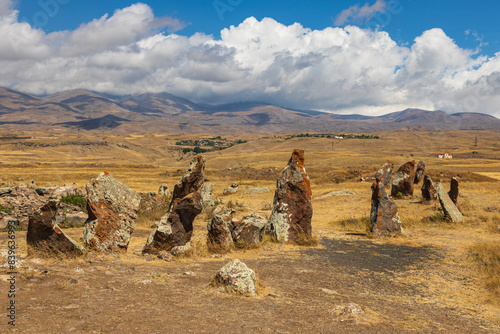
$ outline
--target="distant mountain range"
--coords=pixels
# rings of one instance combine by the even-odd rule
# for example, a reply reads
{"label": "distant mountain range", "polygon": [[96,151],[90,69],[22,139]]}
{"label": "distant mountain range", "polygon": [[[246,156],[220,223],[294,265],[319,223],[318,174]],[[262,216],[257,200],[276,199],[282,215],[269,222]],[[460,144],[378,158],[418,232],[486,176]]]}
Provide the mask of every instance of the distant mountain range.
{"label": "distant mountain range", "polygon": [[304,132],[325,132],[330,133],[353,132],[369,132],[413,127],[437,130],[444,129],[475,130],[500,129],[500,120],[489,115],[477,113],[462,113],[450,114],[440,111],[431,111],[416,109],[408,109],[375,117],[359,115],[342,115],[313,111],[293,110],[263,103],[249,102],[214,106],[197,104],[191,101],[166,93],[145,93],[126,96],[114,96],[80,89],[67,91],[41,97],[0,87],[0,129],[46,130],[58,127],[91,131],[111,131],[122,134],[129,133],[161,132],[170,133],[222,133],[259,132],[263,133]]}

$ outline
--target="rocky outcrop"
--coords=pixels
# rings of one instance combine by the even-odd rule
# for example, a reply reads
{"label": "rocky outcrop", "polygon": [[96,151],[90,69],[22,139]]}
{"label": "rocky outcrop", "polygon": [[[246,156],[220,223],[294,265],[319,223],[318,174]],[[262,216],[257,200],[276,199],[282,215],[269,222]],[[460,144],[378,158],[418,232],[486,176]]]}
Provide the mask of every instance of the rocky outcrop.
{"label": "rocky outcrop", "polygon": [[388,195],[382,181],[372,184],[371,213],[370,212],[371,225],[371,231],[376,236],[381,236],[390,233],[400,234],[402,231],[401,224],[396,203]]}
{"label": "rocky outcrop", "polygon": [[247,296],[257,296],[256,283],[256,277],[255,272],[247,267],[244,263],[237,259],[234,259],[222,267],[215,276],[213,280],[214,285],[224,287],[226,291],[237,294],[241,294]]}
{"label": "rocky outcrop", "polygon": [[40,196],[49,196],[52,198],[59,198],[66,195],[70,194],[79,193],[76,184],[64,184],[63,186],[43,187],[37,188],[36,191]]}
{"label": "rocky outcrop", "polygon": [[55,222],[55,217],[57,210],[57,202],[53,201],[50,201],[30,216],[27,234],[27,243],[30,249],[34,250],[51,251],[56,252],[81,254],[85,252],[85,249],[70,238],[66,236],[59,226]]}
{"label": "rocky outcrop", "polygon": [[202,212],[201,194],[204,178],[205,159],[200,155],[193,159],[188,169],[180,180],[175,186],[172,195],[172,199],[167,212],[161,219],[158,225],[149,237],[142,253],[158,254],[161,251],[171,251],[176,247],[181,247],[185,246],[190,242],[193,231],[193,221],[198,214]]}
{"label": "rocky outcrop", "polygon": [[439,182],[436,187],[438,195],[439,201],[443,210],[445,220],[457,223],[463,222],[464,218],[462,214],[457,207],[450,198],[448,194],[442,185]]}
{"label": "rocky outcrop", "polygon": [[238,190],[238,185],[235,181],[231,186],[225,189],[224,188],[223,195],[228,195],[236,193]]}
{"label": "rocky outcrop", "polygon": [[413,195],[414,190],[415,168],[415,161],[413,160],[402,165],[397,171],[394,175],[392,183],[392,187],[391,194],[393,197],[404,196],[409,196]]}
{"label": "rocky outcrop", "polygon": [[84,242],[90,248],[106,252],[126,251],[132,234],[135,227],[135,221],[141,200],[139,195],[133,190],[118,181],[107,172],[102,172],[96,179],[92,179],[86,186],[88,219],[84,228]]}
{"label": "rocky outcrop", "polygon": [[282,242],[295,241],[302,234],[311,238],[312,231],[311,222],[313,211],[311,201],[311,193],[310,181],[305,169],[304,162],[304,151],[299,149],[295,149],[287,165],[283,170],[277,180],[272,212],[270,216],[267,228],[269,233],[275,237],[277,241]]}
{"label": "rocky outcrop", "polygon": [[375,177],[378,183],[379,182],[383,182],[385,187],[388,188],[390,185],[392,175],[394,171],[394,163],[388,160],[382,165],[382,167],[376,172]]}
{"label": "rocky outcrop", "polygon": [[171,196],[171,193],[169,189],[167,184],[161,184],[158,190],[158,196],[164,196],[166,197]]}
{"label": "rocky outcrop", "polygon": [[435,200],[437,197],[437,192],[435,188],[434,184],[430,176],[425,174],[423,184],[421,190],[423,199],[427,200],[428,201]]}
{"label": "rocky outcrop", "polygon": [[212,183],[208,182],[209,183],[204,183],[202,190],[201,197],[202,195],[202,204],[203,210],[207,211],[214,207],[215,203],[215,197],[213,193],[213,190]]}
{"label": "rocky outcrop", "polygon": [[450,185],[450,190],[448,193],[449,196],[452,201],[456,206],[457,204],[459,193],[459,183],[457,178],[455,177],[454,176],[451,180]]}
{"label": "rocky outcrop", "polygon": [[265,219],[261,216],[257,214],[253,213],[244,216],[242,220],[237,225],[233,224],[232,238],[236,246],[241,247],[246,247],[252,245],[260,245],[262,241],[263,235],[265,231],[266,223]]}
{"label": "rocky outcrop", "polygon": [[18,221],[19,225],[25,228],[28,226],[29,218],[42,206],[47,203],[48,199],[38,195],[35,191],[22,186],[18,186],[10,188],[3,188],[0,195],[0,213],[0,220],[7,216]]}
{"label": "rocky outcrop", "polygon": [[207,240],[207,245],[210,250],[221,251],[226,251],[230,250],[233,245],[232,232],[231,234],[230,225],[232,228],[231,221],[231,216],[234,211],[226,208],[222,206],[218,206],[213,212],[213,216],[210,220],[207,227],[208,231]]}
{"label": "rocky outcrop", "polygon": [[418,184],[422,179],[425,171],[425,165],[423,161],[421,159],[417,164],[414,180],[414,184]]}

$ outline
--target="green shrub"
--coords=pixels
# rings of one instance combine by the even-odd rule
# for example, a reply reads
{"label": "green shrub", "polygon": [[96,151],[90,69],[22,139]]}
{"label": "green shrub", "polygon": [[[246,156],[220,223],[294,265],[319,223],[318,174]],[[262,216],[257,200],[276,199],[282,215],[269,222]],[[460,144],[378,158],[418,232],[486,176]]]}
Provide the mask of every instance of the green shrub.
{"label": "green shrub", "polygon": [[82,210],[86,210],[87,206],[87,202],[85,197],[84,195],[76,194],[68,194],[63,196],[62,196],[60,200],[63,203],[73,205],[80,207]]}

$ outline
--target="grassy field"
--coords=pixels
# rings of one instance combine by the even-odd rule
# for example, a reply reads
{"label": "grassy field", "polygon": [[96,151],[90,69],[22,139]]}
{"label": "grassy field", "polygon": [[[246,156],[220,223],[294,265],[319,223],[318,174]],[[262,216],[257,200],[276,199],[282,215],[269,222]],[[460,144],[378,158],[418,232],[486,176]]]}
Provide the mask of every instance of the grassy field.
{"label": "grassy field", "polygon": [[[141,332],[147,331],[210,332],[408,332],[491,332],[500,331],[500,251],[497,246],[500,238],[500,131],[430,131],[404,130],[375,133],[380,139],[337,139],[304,137],[287,139],[285,134],[241,134],[227,139],[248,141],[220,151],[206,152],[206,173],[213,185],[215,195],[225,205],[238,203],[238,216],[253,212],[269,217],[277,177],[295,148],[303,148],[313,193],[313,232],[320,242],[317,247],[282,246],[270,244],[263,248],[230,252],[229,258],[239,258],[255,269],[264,285],[265,293],[255,300],[245,298],[216,295],[208,286],[211,277],[227,260],[211,257],[205,246],[207,213],[196,217],[194,237],[196,255],[171,262],[147,261],[140,254],[155,219],[140,219],[126,254],[115,256],[98,255],[95,259],[44,260],[46,264],[29,266],[48,268],[49,273],[23,277],[19,332],[49,332],[52,326],[62,332]],[[97,136],[83,133],[80,139],[72,134],[55,134],[56,139],[0,139],[0,182],[6,184],[29,183],[33,178],[37,185],[75,183],[81,188],[104,170],[139,192],[156,191],[161,183],[166,183],[173,188],[194,155],[182,153],[175,144],[177,140],[208,138],[208,135],[161,135]],[[428,174],[447,188],[451,177],[460,176],[459,206],[467,219],[461,224],[444,223],[439,202],[422,202],[419,184],[413,198],[396,200],[405,233],[400,237],[373,239],[366,232],[369,219],[372,175],[387,160],[393,161],[397,167],[410,160],[424,160]],[[356,302],[366,309],[366,316],[354,319],[343,319],[335,309],[349,302]],[[356,195],[316,199],[321,195],[337,190],[350,190]],[[222,190],[237,181],[240,192],[222,197]],[[26,255],[23,231],[18,233],[19,253]],[[271,190],[267,193],[246,193],[249,188],[266,186]],[[68,233],[77,240],[82,238],[81,229],[67,229]],[[146,285],[140,283],[158,271],[161,277]],[[440,159],[435,156],[440,153],[451,153],[454,159]],[[0,234],[0,248],[6,248],[6,234]],[[83,268],[85,274],[75,274],[74,267]],[[17,136],[39,137],[42,135],[24,133]],[[183,274],[188,271],[197,272],[193,278]],[[169,321],[160,325],[165,314],[169,314]],[[79,284],[66,283],[74,277]]]}

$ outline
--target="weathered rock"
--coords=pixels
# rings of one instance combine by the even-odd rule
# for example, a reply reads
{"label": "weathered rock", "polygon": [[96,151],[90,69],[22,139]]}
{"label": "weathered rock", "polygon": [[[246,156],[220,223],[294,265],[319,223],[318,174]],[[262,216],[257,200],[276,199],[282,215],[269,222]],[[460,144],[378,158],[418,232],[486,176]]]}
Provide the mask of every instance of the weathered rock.
{"label": "weathered rock", "polygon": [[33,190],[37,189],[37,187],[34,180],[31,180],[29,185],[28,186],[29,189]]}
{"label": "weathered rock", "polygon": [[224,286],[228,292],[232,293],[241,294],[247,296],[257,296],[256,286],[255,288],[256,280],[255,272],[247,267],[244,263],[237,259],[234,259],[222,267],[214,277],[214,284]]}
{"label": "weathered rock", "polygon": [[270,192],[270,189],[267,187],[258,187],[254,188],[251,188],[247,190],[247,193],[265,193]]}
{"label": "weathered rock", "polygon": [[421,190],[423,199],[430,201],[431,200],[435,200],[437,197],[437,192],[435,188],[434,184],[430,176],[425,174],[423,184]]}
{"label": "weathered rock", "polygon": [[415,159],[402,165],[394,175],[392,183],[392,189],[391,194],[393,197],[397,197],[399,193],[403,196],[409,196],[413,195],[414,190],[415,168]]}
{"label": "weathered rock", "polygon": [[62,220],[60,224],[64,226],[71,227],[83,227],[85,224],[88,218],[88,214],[81,212],[77,212],[79,213],[67,213],[62,216]]}
{"label": "weathered rock", "polygon": [[135,227],[135,221],[140,203],[140,196],[134,191],[114,178],[108,172],[103,172],[96,178],[86,185],[88,219],[83,230],[85,243],[91,248],[107,252],[126,251],[132,234]]}
{"label": "weathered rock", "polygon": [[382,167],[375,173],[375,178],[377,182],[383,182],[385,187],[388,188],[390,185],[391,178],[394,171],[394,163],[388,160],[382,165]]}
{"label": "weathered rock", "polygon": [[401,223],[395,201],[390,198],[387,193],[383,182],[379,182],[372,185],[371,211],[370,215],[371,223],[371,231],[376,236],[387,235],[385,234],[392,233],[399,234],[402,232]]}
{"label": "weathered rock", "polygon": [[231,186],[227,188],[223,191],[223,195],[227,195],[236,193],[238,190],[238,185],[235,181]]}
{"label": "weathered rock", "polygon": [[159,224],[155,230],[151,233],[143,250],[143,253],[157,254],[161,251],[172,251],[173,247],[184,246],[190,242],[193,231],[193,221],[198,214],[202,212],[201,193],[204,180],[204,175],[205,159],[200,155],[193,159],[188,169],[180,180],[175,186],[172,195],[172,199],[167,212],[161,219]]}
{"label": "weathered rock", "polygon": [[54,224],[55,215],[57,211],[57,202],[53,201],[52,200],[38,210],[30,217],[27,234],[27,244],[33,249],[49,250],[57,252],[81,254],[85,252],[84,248],[67,236],[64,233],[57,224]]}
{"label": "weathered rock", "polygon": [[262,241],[263,236],[266,226],[266,222],[264,218],[259,215],[253,213],[244,216],[241,222],[235,226],[232,232],[232,237],[234,242],[236,246],[240,247],[244,247],[252,245],[259,245]]}
{"label": "weathered rock", "polygon": [[6,216],[0,219],[0,229],[6,229],[8,228],[11,221],[14,226],[19,226],[19,220],[13,217],[9,216]]}
{"label": "weathered rock", "polygon": [[418,184],[422,179],[425,171],[425,165],[423,161],[421,159],[417,164],[414,180],[414,184]]}
{"label": "weathered rock", "polygon": [[312,233],[311,220],[313,212],[311,201],[311,193],[310,181],[305,169],[304,162],[304,151],[299,149],[295,149],[287,165],[283,170],[277,180],[272,212],[270,216],[267,228],[269,233],[275,237],[280,242],[295,241],[301,233],[310,238]]}
{"label": "weathered rock", "polygon": [[4,209],[0,211],[0,219],[7,215],[18,220],[20,226],[27,229],[29,218],[32,214],[46,203],[48,199],[40,196],[34,191],[25,187],[16,186],[10,189],[0,196],[0,206],[4,208]]}
{"label": "weathered rock", "polygon": [[448,193],[449,196],[452,201],[456,206],[457,204],[457,203],[459,192],[459,183],[457,178],[455,177],[454,176],[451,180],[450,186],[450,190]]}
{"label": "weathered rock", "polygon": [[208,229],[207,242],[208,247],[213,250],[217,250],[228,251],[233,245],[233,241],[231,231],[229,226],[231,215],[234,211],[226,208],[222,206],[218,206],[214,211],[214,214],[212,218],[209,222],[207,228]]}
{"label": "weathered rock", "polygon": [[4,195],[5,194],[9,194],[13,192],[14,188],[10,187],[8,188],[0,188],[0,196]]}
{"label": "weathered rock", "polygon": [[171,192],[168,188],[168,185],[166,184],[161,184],[158,190],[158,196],[163,196],[167,197],[171,196]]}
{"label": "weathered rock", "polygon": [[317,199],[321,199],[338,196],[355,196],[356,194],[356,193],[351,191],[345,190],[341,190],[337,191],[332,191],[314,198]]}
{"label": "weathered rock", "polygon": [[47,196],[49,195],[54,198],[74,193],[77,193],[78,190],[76,184],[64,184],[63,186],[43,187],[36,188],[36,192],[41,196]]}
{"label": "weathered rock", "polygon": [[445,220],[448,220],[457,223],[463,222],[464,218],[462,214],[457,207],[450,198],[448,194],[442,185],[439,182],[436,187],[439,201],[443,210]]}
{"label": "weathered rock", "polygon": [[208,210],[214,207],[215,203],[215,197],[213,193],[213,190],[212,183],[208,182],[210,183],[204,183],[202,190],[201,197],[202,195],[202,204],[203,210],[207,211]]}

